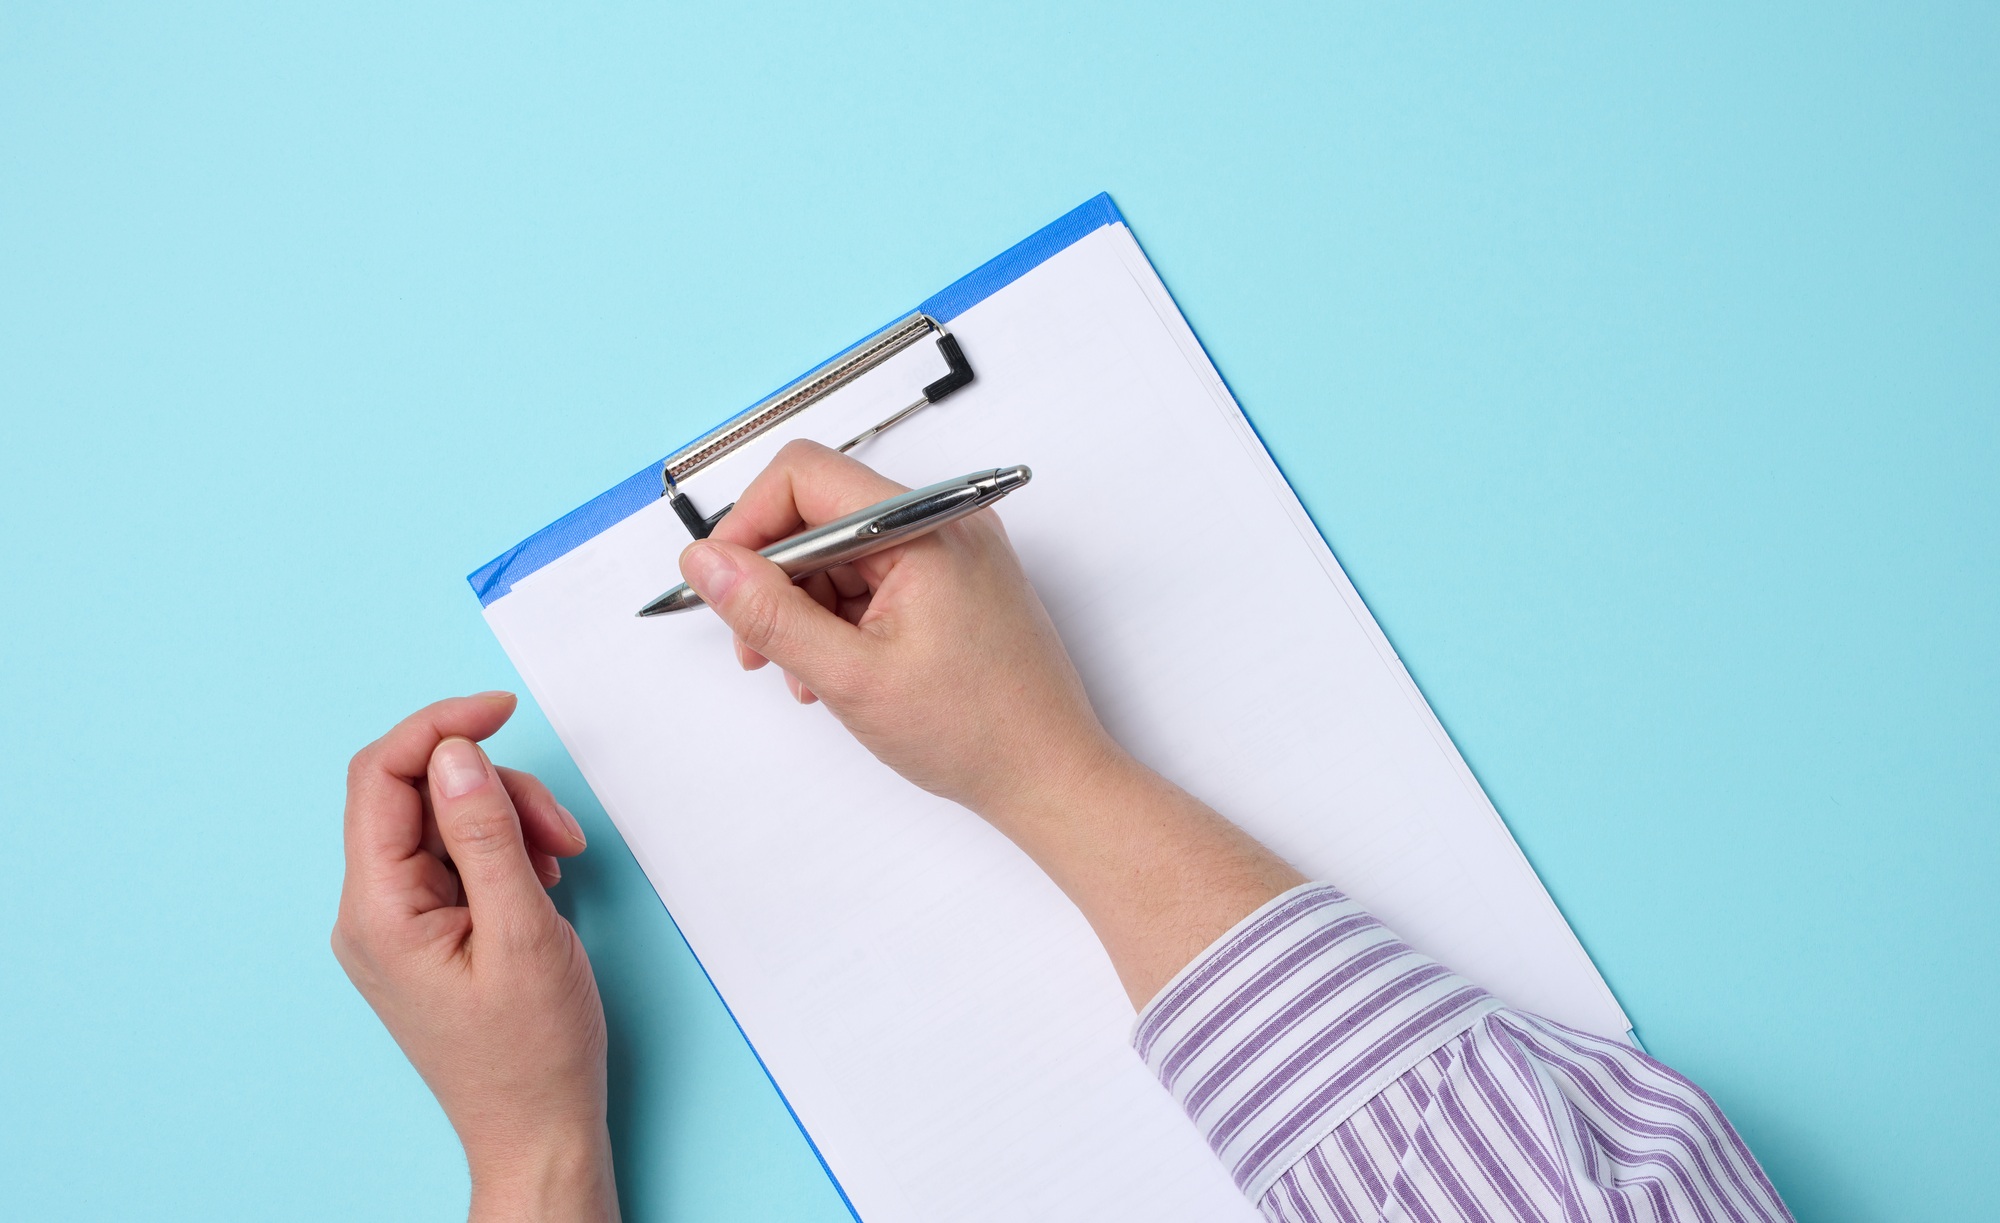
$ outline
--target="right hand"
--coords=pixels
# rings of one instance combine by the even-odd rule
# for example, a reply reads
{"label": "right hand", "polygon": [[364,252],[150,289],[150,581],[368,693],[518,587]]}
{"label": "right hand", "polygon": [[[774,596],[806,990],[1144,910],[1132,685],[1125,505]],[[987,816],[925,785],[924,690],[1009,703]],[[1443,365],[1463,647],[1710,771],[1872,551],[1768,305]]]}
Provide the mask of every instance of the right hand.
{"label": "right hand", "polygon": [[683,575],[730,627],[746,671],[775,661],[800,702],[819,700],[877,757],[913,783],[992,819],[1066,787],[1123,754],[1102,728],[1049,617],[1025,576],[997,516],[990,509],[797,585],[756,549],[908,490],[854,460],[813,442],[793,441],[750,485],[708,539],[688,546],[680,560]]}
{"label": "right hand", "polygon": [[710,536],[682,553],[682,574],[734,631],[739,661],[750,671],[775,660],[800,702],[822,701],[865,746],[904,777],[983,816],[1027,853],[1075,903],[1096,931],[1135,1006],[1140,1006],[1194,955],[1259,905],[1303,881],[1301,875],[1197,800],[1139,764],[1109,737],[1092,709],[1082,683],[992,510],[981,511],[927,535],[797,584],[754,550],[907,490],[824,446],[800,441],[785,446]]}

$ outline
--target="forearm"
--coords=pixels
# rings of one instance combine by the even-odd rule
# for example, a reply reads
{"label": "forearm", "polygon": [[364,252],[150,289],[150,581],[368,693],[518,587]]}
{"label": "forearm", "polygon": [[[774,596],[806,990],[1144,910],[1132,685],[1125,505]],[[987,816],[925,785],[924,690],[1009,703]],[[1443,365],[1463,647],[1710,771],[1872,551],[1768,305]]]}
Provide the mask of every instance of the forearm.
{"label": "forearm", "polygon": [[981,813],[1031,857],[1070,898],[1094,928],[1135,1008],[1144,1006],[1182,967],[1250,912],[1305,880],[1295,869],[1199,801],[1107,742],[1080,752],[1044,784]]}

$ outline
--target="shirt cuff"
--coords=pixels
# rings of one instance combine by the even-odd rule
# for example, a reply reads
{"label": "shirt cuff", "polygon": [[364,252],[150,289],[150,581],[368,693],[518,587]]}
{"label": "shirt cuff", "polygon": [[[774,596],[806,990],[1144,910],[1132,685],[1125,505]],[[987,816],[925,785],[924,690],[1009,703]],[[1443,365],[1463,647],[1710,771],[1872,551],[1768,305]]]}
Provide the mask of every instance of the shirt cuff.
{"label": "shirt cuff", "polygon": [[1328,884],[1305,884],[1273,899],[1230,930],[1182,970],[1139,1015],[1131,1034],[1135,1049],[1196,1125],[1243,1192],[1254,1202],[1287,1170],[1385,1087],[1501,1004],[1489,994],[1404,944],[1355,902]]}

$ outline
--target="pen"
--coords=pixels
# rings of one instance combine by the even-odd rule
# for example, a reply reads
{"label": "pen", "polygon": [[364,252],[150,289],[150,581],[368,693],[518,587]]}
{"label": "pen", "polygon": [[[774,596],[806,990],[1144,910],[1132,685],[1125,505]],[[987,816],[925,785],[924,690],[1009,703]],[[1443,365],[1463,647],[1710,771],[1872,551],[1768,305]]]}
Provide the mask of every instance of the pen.
{"label": "pen", "polygon": [[[760,551],[794,579],[806,577],[928,533],[992,504],[1032,479],[1029,467],[1017,466],[980,471],[905,493],[841,518],[771,544]],[[685,611],[705,604],[699,595],[682,583],[646,604],[636,615],[646,617]]]}

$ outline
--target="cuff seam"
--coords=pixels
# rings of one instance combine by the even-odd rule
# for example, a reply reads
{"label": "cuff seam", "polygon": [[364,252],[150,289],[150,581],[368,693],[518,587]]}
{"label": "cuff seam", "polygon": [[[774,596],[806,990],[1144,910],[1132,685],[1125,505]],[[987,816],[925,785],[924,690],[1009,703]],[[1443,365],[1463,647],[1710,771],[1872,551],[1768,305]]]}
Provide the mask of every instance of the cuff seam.
{"label": "cuff seam", "polygon": [[1235,941],[1249,928],[1277,909],[1307,893],[1322,890],[1342,896],[1331,884],[1310,881],[1296,886],[1274,897],[1246,915],[1194,956],[1160,988],[1135,1017],[1127,1033],[1128,1043],[1137,1048],[1142,1032],[1159,1010],[1163,1009],[1190,978],[1207,965],[1218,951]]}

